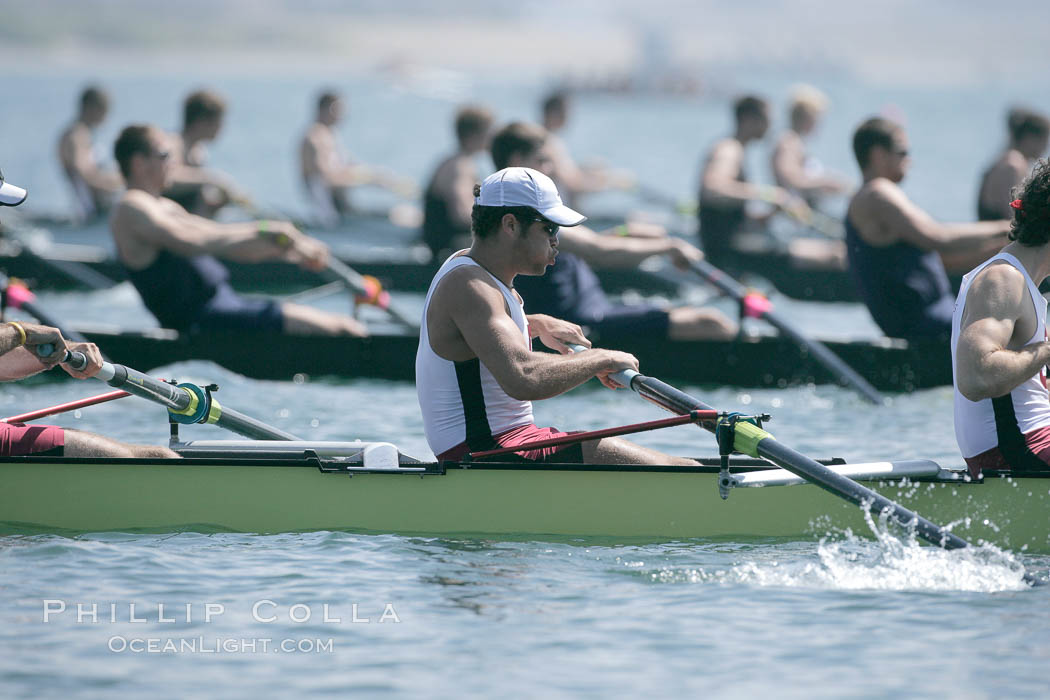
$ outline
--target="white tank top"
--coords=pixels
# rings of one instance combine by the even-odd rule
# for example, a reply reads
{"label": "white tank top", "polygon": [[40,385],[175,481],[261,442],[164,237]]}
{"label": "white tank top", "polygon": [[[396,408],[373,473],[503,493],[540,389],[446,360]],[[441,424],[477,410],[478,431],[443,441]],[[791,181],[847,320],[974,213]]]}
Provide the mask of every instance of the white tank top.
{"label": "white tank top", "polygon": [[[437,456],[466,441],[473,451],[495,447],[493,436],[534,422],[531,402],[518,400],[507,395],[488,369],[476,359],[464,362],[454,362],[438,356],[430,345],[426,319],[432,296],[443,278],[452,270],[467,265],[482,267],[471,258],[457,253],[447,259],[436,274],[426,295],[415,366],[417,393],[424,421],[425,436],[432,451]],[[512,318],[520,330],[524,347],[532,348],[523,305],[511,289],[485,271],[496,283],[503,295]]]}
{"label": "white tank top", "polygon": [[[1015,423],[1021,435],[1050,424],[1050,399],[1047,388],[1045,367],[1014,389],[1009,395],[1009,403],[1004,403],[1005,399],[985,399],[974,403],[959,393],[957,372],[954,371],[961,320],[969,287],[977,274],[992,262],[1002,260],[1020,270],[1024,276],[1035,309],[1037,322],[1035,331],[1025,346],[1047,339],[1046,324],[1047,302],[1025,269],[1015,257],[1007,253],[999,253],[963,277],[953,316],[951,343],[954,391],[954,424],[957,441],[964,458],[974,457],[999,445],[999,437],[996,418],[998,412],[1001,421],[1007,417],[1011,426]],[[1013,419],[1008,415],[1012,406]]]}

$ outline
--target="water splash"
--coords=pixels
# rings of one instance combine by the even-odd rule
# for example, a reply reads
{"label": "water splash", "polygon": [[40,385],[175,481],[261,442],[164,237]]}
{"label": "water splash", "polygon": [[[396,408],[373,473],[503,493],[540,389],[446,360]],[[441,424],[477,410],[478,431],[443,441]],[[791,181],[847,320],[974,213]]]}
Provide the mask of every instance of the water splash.
{"label": "water splash", "polygon": [[690,568],[668,567],[646,573],[651,581],[659,583],[743,584],[767,587],[810,588],[846,590],[998,592],[1027,590],[1024,565],[1016,555],[990,544],[950,551],[920,544],[913,531],[903,531],[887,524],[884,517],[877,522],[866,513],[866,521],[874,539],[860,536],[849,530],[827,533],[809,552],[801,552],[794,546],[786,553],[782,545],[751,551],[747,560],[727,568]]}

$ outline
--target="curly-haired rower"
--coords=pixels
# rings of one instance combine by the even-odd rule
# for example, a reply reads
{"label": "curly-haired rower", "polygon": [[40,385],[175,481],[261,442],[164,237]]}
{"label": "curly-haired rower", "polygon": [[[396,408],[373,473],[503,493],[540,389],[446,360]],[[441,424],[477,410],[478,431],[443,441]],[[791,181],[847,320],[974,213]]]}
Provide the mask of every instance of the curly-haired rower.
{"label": "curly-haired rower", "polygon": [[1016,197],[1009,205],[1013,214],[1009,243],[1001,252],[964,277],[953,316],[952,343],[955,377],[955,430],[960,449],[975,477],[983,470],[1050,471],[1050,398],[1047,391],[1046,366],[1050,359],[1046,322],[1047,300],[1039,293],[1039,284],[1050,275],[1050,162],[1042,160],[1015,193]]}

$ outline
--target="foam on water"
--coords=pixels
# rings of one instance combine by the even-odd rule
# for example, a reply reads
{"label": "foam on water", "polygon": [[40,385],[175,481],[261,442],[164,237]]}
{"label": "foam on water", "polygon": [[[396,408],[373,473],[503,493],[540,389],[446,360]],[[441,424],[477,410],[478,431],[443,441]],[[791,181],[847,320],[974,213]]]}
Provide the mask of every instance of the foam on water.
{"label": "foam on water", "polygon": [[848,530],[825,535],[808,555],[788,559],[760,555],[730,567],[710,570],[702,568],[664,568],[648,573],[651,581],[661,583],[707,583],[846,590],[995,592],[1025,590],[1029,588],[1024,565],[1016,555],[987,543],[952,551],[920,544],[913,532],[899,533],[865,513],[868,526],[875,539],[860,536]]}

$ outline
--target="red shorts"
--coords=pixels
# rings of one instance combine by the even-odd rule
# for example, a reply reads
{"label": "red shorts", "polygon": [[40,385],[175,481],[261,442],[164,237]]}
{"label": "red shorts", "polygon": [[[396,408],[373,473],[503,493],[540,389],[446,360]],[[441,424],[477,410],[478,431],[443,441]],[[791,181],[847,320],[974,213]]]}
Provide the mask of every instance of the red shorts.
{"label": "red shorts", "polygon": [[20,456],[33,454],[51,456],[62,456],[64,444],[64,429],[54,426],[29,426],[18,423],[9,424],[0,422],[0,456]]}
{"label": "red shorts", "polygon": [[1030,472],[1039,472],[1050,470],[1050,426],[1036,429],[1024,434],[1024,444],[1012,449],[997,446],[975,456],[964,459],[972,476],[977,479],[983,470]]}
{"label": "red shorts", "polygon": [[[551,446],[500,455],[491,458],[500,460],[509,459],[519,459],[524,461],[540,463],[583,463],[582,444],[578,442],[565,445]],[[527,443],[559,437],[571,434],[548,427],[540,428],[531,423],[494,436],[497,447],[511,447]],[[461,459],[471,451],[465,441],[437,456],[438,461],[453,461]]]}

